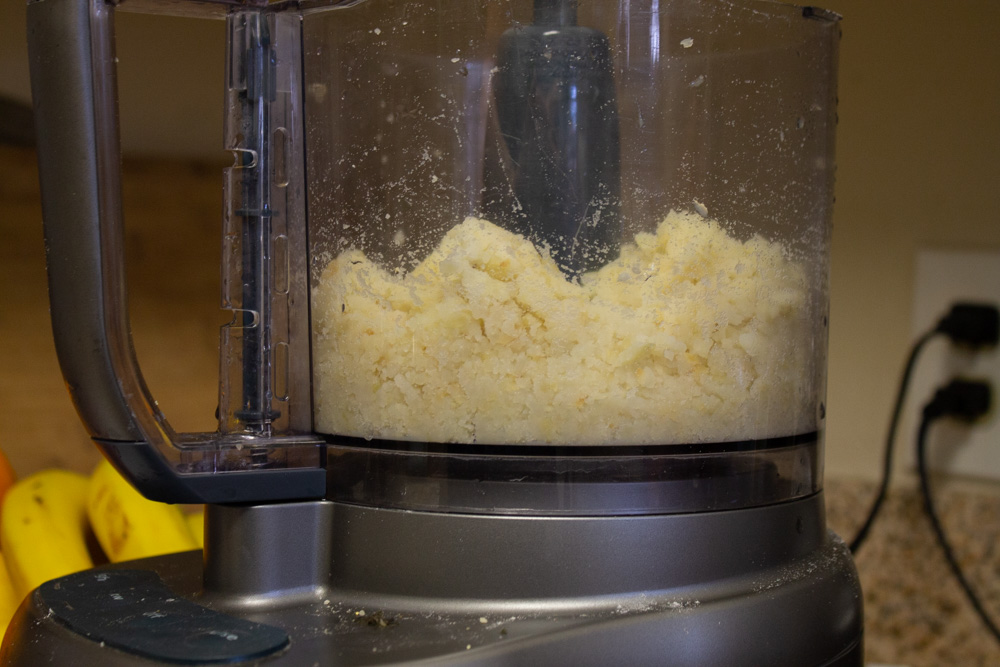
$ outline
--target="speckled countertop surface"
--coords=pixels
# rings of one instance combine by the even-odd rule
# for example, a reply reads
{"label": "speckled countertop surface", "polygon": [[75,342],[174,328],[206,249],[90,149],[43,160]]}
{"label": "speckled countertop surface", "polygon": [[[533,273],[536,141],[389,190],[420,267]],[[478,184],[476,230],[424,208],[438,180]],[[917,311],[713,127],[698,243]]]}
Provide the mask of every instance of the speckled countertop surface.
{"label": "speckled countertop surface", "polygon": [[[1000,646],[981,622],[952,575],[924,513],[921,497],[914,484],[894,483],[879,518],[859,552],[856,560],[864,594],[867,662],[916,667],[945,666],[1000,665]],[[943,484],[933,491],[937,509],[954,551],[967,577],[996,622],[1000,622],[1000,494],[991,489],[952,486]],[[829,479],[825,480],[829,527],[849,541],[854,535],[875,496],[875,483]]]}

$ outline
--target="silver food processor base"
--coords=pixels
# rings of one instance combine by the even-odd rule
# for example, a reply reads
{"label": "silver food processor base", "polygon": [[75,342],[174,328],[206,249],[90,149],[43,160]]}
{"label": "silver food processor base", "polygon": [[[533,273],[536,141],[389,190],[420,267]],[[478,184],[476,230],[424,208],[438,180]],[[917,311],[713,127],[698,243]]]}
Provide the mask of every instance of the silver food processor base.
{"label": "silver food processor base", "polygon": [[323,665],[425,664],[458,665],[589,665],[642,664],[840,666],[863,664],[861,590],[853,562],[844,542],[826,530],[821,493],[799,500],[751,509],[651,516],[579,517],[456,514],[383,509],[323,501],[247,506],[209,506],[204,550],[108,566],[48,582],[27,597],[8,629],[0,657],[4,665],[108,665],[198,664]]}

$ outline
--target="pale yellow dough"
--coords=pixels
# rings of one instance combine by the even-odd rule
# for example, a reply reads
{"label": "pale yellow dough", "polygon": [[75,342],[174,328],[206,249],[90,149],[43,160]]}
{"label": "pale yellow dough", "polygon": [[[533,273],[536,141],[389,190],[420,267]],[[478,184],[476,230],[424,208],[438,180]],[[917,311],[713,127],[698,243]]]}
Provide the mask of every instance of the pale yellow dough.
{"label": "pale yellow dough", "polygon": [[718,224],[694,214],[671,212],[653,234],[642,233],[622,248],[619,259],[573,284],[566,280],[554,262],[525,239],[486,221],[470,218],[453,228],[429,256],[405,276],[389,273],[357,250],[343,252],[326,267],[312,294],[315,421],[317,431],[369,438],[492,444],[659,444],[738,440],[785,435],[814,429],[816,389],[806,273],[801,265],[787,258],[781,246],[756,237],[741,243]]}

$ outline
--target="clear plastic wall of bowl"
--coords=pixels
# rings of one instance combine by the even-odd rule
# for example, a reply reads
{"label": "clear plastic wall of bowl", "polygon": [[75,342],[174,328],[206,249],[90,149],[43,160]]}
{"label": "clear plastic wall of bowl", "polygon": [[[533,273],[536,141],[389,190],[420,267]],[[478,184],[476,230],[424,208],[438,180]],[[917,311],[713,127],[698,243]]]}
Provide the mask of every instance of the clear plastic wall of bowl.
{"label": "clear plastic wall of bowl", "polygon": [[[636,447],[763,442],[786,438],[820,439],[824,417],[829,249],[839,28],[835,14],[777,3],[724,0],[535,0],[365,0],[332,8],[303,6],[303,56],[309,225],[314,426],[321,433],[369,440],[459,444],[463,446]],[[812,489],[818,485],[818,463],[809,464]]]}

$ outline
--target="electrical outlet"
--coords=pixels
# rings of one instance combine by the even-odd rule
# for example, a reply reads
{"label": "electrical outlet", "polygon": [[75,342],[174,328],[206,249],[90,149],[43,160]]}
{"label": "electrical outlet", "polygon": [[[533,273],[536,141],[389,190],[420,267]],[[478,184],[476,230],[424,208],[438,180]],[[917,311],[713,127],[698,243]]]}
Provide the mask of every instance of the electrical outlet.
{"label": "electrical outlet", "polygon": [[[993,386],[993,405],[986,416],[969,426],[947,418],[939,420],[928,434],[927,462],[930,469],[951,474],[1000,481],[1000,350],[992,349],[976,352],[959,349],[943,336],[938,336],[926,346],[914,372],[905,409],[906,417],[897,436],[897,447],[903,449],[901,458],[911,470],[915,468],[915,436],[921,412],[937,389],[957,377],[988,381]],[[916,339],[935,326],[955,302],[991,303],[1000,306],[1000,252],[984,251],[928,250],[917,253],[912,324],[912,340]]]}

